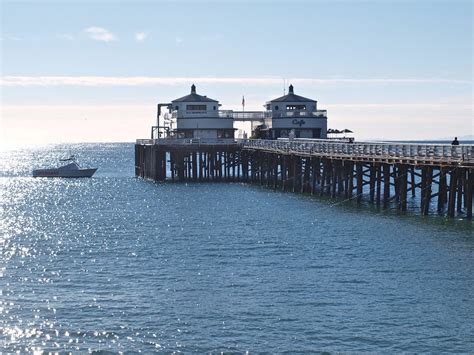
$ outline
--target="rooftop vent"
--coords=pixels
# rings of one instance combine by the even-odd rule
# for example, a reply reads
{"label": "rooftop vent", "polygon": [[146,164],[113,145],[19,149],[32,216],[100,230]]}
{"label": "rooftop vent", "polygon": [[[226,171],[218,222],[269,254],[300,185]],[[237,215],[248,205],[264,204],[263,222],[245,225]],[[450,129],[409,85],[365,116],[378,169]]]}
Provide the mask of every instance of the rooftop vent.
{"label": "rooftop vent", "polygon": [[294,88],[292,84],[290,84],[289,89],[289,94],[294,94]]}
{"label": "rooftop vent", "polygon": [[195,94],[196,92],[196,87],[193,83],[191,87],[191,94]]}

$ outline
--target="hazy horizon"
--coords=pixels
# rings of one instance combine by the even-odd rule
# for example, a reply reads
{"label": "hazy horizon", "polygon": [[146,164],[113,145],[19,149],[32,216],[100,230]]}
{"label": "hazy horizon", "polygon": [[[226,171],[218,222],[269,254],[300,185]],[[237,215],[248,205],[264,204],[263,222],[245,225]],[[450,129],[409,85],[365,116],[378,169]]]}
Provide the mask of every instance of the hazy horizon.
{"label": "hazy horizon", "polygon": [[186,95],[191,84],[196,84],[198,93],[220,100],[223,109],[241,110],[241,99],[245,96],[245,110],[262,110],[265,102],[282,95],[285,87],[292,83],[297,94],[318,100],[318,109],[328,109],[328,128],[353,129],[358,140],[429,140],[473,134],[472,21],[472,3],[468,1],[436,1],[396,2],[379,0],[350,2],[298,1],[292,3],[260,1],[153,2],[149,1],[123,2],[112,7],[110,1],[89,2],[26,1],[18,2],[3,0],[1,4],[1,38],[2,74],[0,83],[1,97],[1,140],[3,144],[34,144],[72,142],[132,142],[138,138],[148,138],[156,117],[156,104]]}

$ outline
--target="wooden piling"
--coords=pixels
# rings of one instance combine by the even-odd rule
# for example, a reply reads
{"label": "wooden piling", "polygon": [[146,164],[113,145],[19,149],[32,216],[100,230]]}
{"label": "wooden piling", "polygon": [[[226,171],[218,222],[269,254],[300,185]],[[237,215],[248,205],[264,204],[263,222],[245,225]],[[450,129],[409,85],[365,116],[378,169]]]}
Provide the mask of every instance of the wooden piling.
{"label": "wooden piling", "polygon": [[457,202],[456,211],[459,213],[463,212],[462,211],[463,193],[465,174],[465,170],[463,169],[459,169],[458,179],[457,184]]}
{"label": "wooden piling", "polygon": [[448,218],[449,217],[454,217],[455,213],[455,212],[456,190],[458,177],[458,170],[459,169],[455,168],[451,171],[450,175],[449,190],[448,213],[447,211]]}
{"label": "wooden piling", "polygon": [[354,179],[354,163],[351,161],[349,161],[348,164],[348,198],[351,199],[352,199],[354,186],[353,187]]}
{"label": "wooden piling", "polygon": [[415,185],[415,167],[413,166],[410,167],[411,179],[410,178],[411,186],[411,193],[413,198],[417,197],[416,196]]}
{"label": "wooden piling", "polygon": [[334,198],[336,197],[336,188],[337,184],[338,172],[337,170],[338,166],[337,161],[332,161],[331,164],[332,165],[331,168],[331,197]]}
{"label": "wooden piling", "polygon": [[376,164],[376,202],[377,206],[379,206],[381,202],[381,192],[382,174],[381,164]]}
{"label": "wooden piling", "polygon": [[388,208],[390,197],[390,165],[388,164],[384,164],[383,167],[384,190],[383,193],[383,208]]}
{"label": "wooden piling", "polygon": [[376,168],[374,164],[370,164],[369,171],[369,189],[370,187],[369,194],[369,198],[371,203],[373,203],[375,199],[375,195],[376,177]]}
{"label": "wooden piling", "polygon": [[363,181],[362,172],[363,170],[362,163],[358,162],[356,164],[356,173],[357,185],[356,183],[357,189],[357,203],[361,203],[362,199],[363,189],[363,185],[362,187]]}
{"label": "wooden piling", "polygon": [[437,208],[438,213],[441,213],[444,209],[444,208],[446,201],[447,186],[446,183],[446,170],[444,167],[440,167],[439,181],[438,185]]}
{"label": "wooden piling", "polygon": [[465,191],[466,207],[466,217],[470,220],[471,220],[473,215],[472,208],[473,201],[472,201],[474,190],[473,192],[474,184],[474,170],[470,168],[467,172],[467,187]]}
{"label": "wooden piling", "polygon": [[432,180],[433,170],[431,166],[429,166],[424,168],[425,172],[424,174],[425,182],[424,187],[424,191],[422,191],[422,194],[424,194],[424,202],[422,207],[422,211],[423,215],[427,215],[429,214],[429,210],[431,198],[432,190]]}
{"label": "wooden piling", "polygon": [[327,178],[327,166],[326,159],[322,159],[321,164],[322,162],[321,169],[322,169],[320,185],[320,196],[322,196],[324,195],[324,191]]}
{"label": "wooden piling", "polygon": [[401,211],[406,211],[407,209],[407,185],[408,183],[407,178],[408,173],[407,166],[405,165],[400,165],[398,170],[399,170],[400,198],[399,203],[399,207]]}

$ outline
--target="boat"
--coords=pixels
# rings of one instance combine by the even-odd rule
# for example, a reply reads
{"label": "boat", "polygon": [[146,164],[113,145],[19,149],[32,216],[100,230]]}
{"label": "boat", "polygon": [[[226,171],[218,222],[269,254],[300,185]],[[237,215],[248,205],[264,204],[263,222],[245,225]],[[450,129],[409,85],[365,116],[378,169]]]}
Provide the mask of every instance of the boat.
{"label": "boat", "polygon": [[67,162],[67,164],[63,166],[57,168],[37,169],[33,170],[33,177],[52,177],[75,178],[89,178],[93,176],[97,169],[98,168],[81,168],[77,162],[75,156],[71,156],[65,159],[60,159],[61,162]]}

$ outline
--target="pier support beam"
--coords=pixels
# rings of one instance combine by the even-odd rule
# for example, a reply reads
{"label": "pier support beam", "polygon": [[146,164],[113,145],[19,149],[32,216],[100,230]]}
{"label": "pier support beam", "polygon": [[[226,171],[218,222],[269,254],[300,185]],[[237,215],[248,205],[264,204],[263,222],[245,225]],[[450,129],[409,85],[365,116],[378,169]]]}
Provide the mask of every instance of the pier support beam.
{"label": "pier support beam", "polygon": [[455,213],[455,212],[456,190],[458,177],[458,169],[454,168],[451,172],[450,176],[449,191],[448,211],[447,213],[448,217],[454,217]]}
{"label": "pier support beam", "polygon": [[383,208],[388,208],[389,204],[390,194],[390,165],[388,164],[384,164],[383,167],[384,190],[383,193]]}
{"label": "pier support beam", "polygon": [[362,163],[358,162],[356,164],[356,172],[357,186],[357,203],[361,203],[362,199],[363,191],[363,168]]}
{"label": "pier support beam", "polygon": [[466,207],[466,217],[471,220],[473,214],[472,209],[473,199],[472,201],[474,190],[473,192],[474,184],[474,170],[470,168],[467,172],[467,187],[465,191]]}

